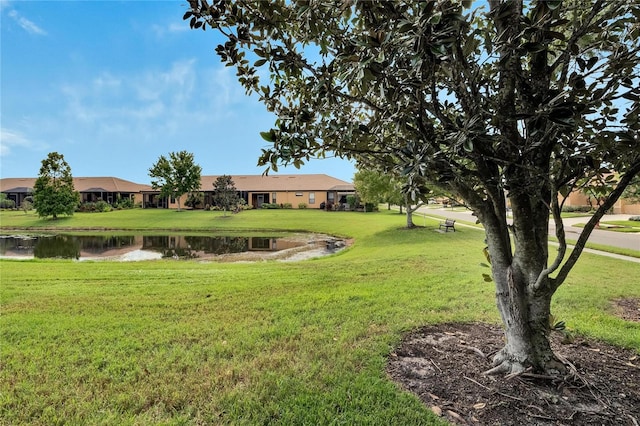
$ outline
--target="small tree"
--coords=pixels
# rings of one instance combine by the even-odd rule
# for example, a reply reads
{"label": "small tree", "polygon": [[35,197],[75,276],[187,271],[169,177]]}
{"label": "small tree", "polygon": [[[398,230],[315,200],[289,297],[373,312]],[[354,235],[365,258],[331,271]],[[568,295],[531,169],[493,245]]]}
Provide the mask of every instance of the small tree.
{"label": "small tree", "polygon": [[171,152],[168,159],[164,156],[160,156],[158,160],[149,170],[149,175],[153,179],[151,182],[153,189],[159,189],[161,196],[176,198],[178,205],[178,211],[181,211],[180,202],[180,197],[186,193],[199,190],[201,182],[201,167],[195,163],[193,154],[186,151]]}
{"label": "small tree", "polygon": [[203,203],[204,194],[201,192],[190,192],[188,195],[187,199],[184,204],[188,207],[195,208]]}
{"label": "small tree", "polygon": [[231,176],[227,175],[222,175],[217,178],[213,185],[214,189],[213,200],[214,204],[223,209],[225,216],[227,212],[232,206],[234,207],[239,203],[240,199],[239,195]]}
{"label": "small tree", "polygon": [[390,175],[370,169],[359,169],[354,176],[354,186],[359,196],[363,203],[369,203],[378,204],[385,201],[386,195],[393,190],[392,179]]}
{"label": "small tree", "polygon": [[356,173],[354,177],[354,184],[359,195],[364,202],[377,204],[383,202],[400,206],[400,214],[404,206],[406,209],[406,227],[409,229],[416,227],[413,221],[413,213],[426,203],[427,197],[431,192],[425,184],[409,186],[407,176],[395,176],[391,173],[397,173],[396,168],[391,168],[390,172],[377,171],[373,166],[361,167]]}
{"label": "small tree", "polygon": [[52,216],[54,220],[61,214],[72,215],[80,201],[79,193],[75,191],[70,167],[64,159],[63,155],[56,152],[51,152],[42,162],[38,177],[35,182],[33,198],[36,211],[40,217]]}

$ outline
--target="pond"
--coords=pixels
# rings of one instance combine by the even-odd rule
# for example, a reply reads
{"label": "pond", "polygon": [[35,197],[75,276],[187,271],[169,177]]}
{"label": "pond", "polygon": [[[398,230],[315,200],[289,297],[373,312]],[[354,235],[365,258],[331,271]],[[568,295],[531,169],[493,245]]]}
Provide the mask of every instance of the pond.
{"label": "pond", "polygon": [[297,233],[277,236],[235,236],[167,234],[163,235],[56,234],[29,235],[25,234],[0,235],[0,258],[17,259],[48,258],[59,258],[81,260],[106,260],[127,261],[161,259],[195,259],[225,261],[251,261],[269,259],[293,260],[329,254],[343,247],[340,241],[325,235]]}

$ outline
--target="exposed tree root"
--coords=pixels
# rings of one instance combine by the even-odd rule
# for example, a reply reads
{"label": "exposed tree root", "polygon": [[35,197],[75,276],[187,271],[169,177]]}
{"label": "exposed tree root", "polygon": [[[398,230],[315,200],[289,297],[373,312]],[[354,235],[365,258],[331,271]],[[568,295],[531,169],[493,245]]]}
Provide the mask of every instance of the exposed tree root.
{"label": "exposed tree root", "polygon": [[[437,414],[453,424],[498,424],[506,426],[519,426],[526,424],[553,426],[560,424],[594,424],[610,426],[640,426],[640,369],[636,364],[638,353],[591,340],[586,340],[576,337],[576,341],[569,344],[562,343],[560,333],[551,333],[552,356],[547,351],[541,368],[533,368],[533,361],[506,351],[502,330],[498,327],[479,324],[441,324],[424,328],[412,333],[390,359],[389,371],[391,376],[417,395]],[[481,372],[489,370],[502,376],[487,376]],[[482,358],[472,347],[488,356]]]}
{"label": "exposed tree root", "polygon": [[482,374],[485,375],[502,375],[511,378],[525,374],[534,374],[551,378],[560,378],[563,373],[575,371],[575,367],[569,361],[553,358],[547,362],[543,368],[533,372],[534,369],[529,361],[525,359],[520,359],[506,353],[504,348],[493,357],[493,367]]}

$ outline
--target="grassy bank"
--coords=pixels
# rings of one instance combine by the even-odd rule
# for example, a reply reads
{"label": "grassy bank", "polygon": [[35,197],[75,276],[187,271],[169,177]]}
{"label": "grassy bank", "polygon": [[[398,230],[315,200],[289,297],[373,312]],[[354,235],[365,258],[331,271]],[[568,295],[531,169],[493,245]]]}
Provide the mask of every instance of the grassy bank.
{"label": "grassy bank", "polygon": [[[424,324],[452,321],[498,321],[493,286],[482,281],[483,232],[468,227],[449,234],[435,232],[438,223],[427,219],[425,229],[403,230],[404,217],[395,212],[363,213],[284,210],[250,211],[224,218],[220,213],[197,211],[135,210],[78,215],[53,223],[23,214],[0,213],[1,227],[226,230],[251,229],[309,230],[355,238],[352,248],[334,256],[295,263],[263,262],[244,264],[222,264],[167,260],[130,263],[51,261],[0,261],[2,315],[0,319],[2,367],[0,371],[0,422],[7,424],[289,424],[437,424],[437,419],[414,398],[389,381],[384,372],[387,356],[406,331]],[[609,300],[627,296],[640,297],[638,264],[585,254],[555,299],[554,312],[571,330],[640,350],[640,325],[618,320],[611,312]]]}

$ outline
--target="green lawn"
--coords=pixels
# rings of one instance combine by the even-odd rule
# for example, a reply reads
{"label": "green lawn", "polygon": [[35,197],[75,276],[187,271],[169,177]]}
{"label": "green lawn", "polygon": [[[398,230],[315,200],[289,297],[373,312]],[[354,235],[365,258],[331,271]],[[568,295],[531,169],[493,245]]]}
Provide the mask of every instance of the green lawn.
{"label": "green lawn", "polygon": [[[438,419],[414,397],[400,389],[385,376],[386,357],[407,331],[424,324],[452,321],[499,321],[492,285],[482,282],[483,232],[465,227],[454,233],[437,233],[437,222],[427,219],[425,228],[402,230],[405,218],[396,212],[363,213],[286,210],[248,211],[229,216],[205,211],[131,210],[97,214],[79,214],[52,223],[21,212],[0,212],[1,227],[146,229],[235,230],[257,229],[318,231],[355,238],[352,247],[334,256],[294,263],[267,262],[224,264],[166,260],[141,262],[1,261],[0,372],[0,425],[95,424],[105,425],[259,424],[357,424],[402,425],[437,424]],[[572,331],[640,350],[640,324],[622,321],[611,314],[610,301],[622,296],[640,297],[640,264],[585,254],[555,299],[553,311]]]}
{"label": "green lawn", "polygon": [[[599,229],[603,229],[609,231],[630,233],[640,233],[640,222],[636,221],[624,220],[620,220],[618,221],[603,221],[599,223]],[[582,228],[586,225],[580,222],[580,224],[571,225],[573,226]]]}
{"label": "green lawn", "polygon": [[640,221],[620,220],[622,221],[606,221],[600,223],[600,227],[609,230],[617,232],[633,232],[640,233]]}

